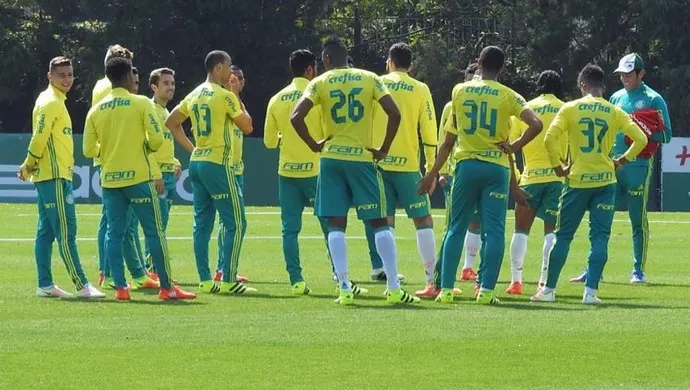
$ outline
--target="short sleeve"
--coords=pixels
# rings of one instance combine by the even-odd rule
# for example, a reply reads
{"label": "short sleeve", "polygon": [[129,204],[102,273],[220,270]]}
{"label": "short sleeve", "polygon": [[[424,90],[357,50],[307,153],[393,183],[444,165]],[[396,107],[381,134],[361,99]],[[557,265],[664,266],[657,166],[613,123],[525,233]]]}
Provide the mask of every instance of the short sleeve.
{"label": "short sleeve", "polygon": [[526,107],[526,102],[524,98],[519,94],[513,91],[511,91],[509,98],[509,102],[511,109],[510,108],[511,115],[519,118]]}
{"label": "short sleeve", "polygon": [[303,98],[310,100],[315,107],[320,104],[319,87],[320,79],[316,78],[310,82],[307,86],[303,95]]}
{"label": "short sleeve", "polygon": [[387,88],[380,77],[375,75],[374,78],[374,99],[377,101],[381,99],[383,97],[390,94]]}
{"label": "short sleeve", "polygon": [[234,119],[238,117],[242,114],[242,107],[240,102],[237,96],[233,92],[228,92],[225,96],[226,111],[230,118]]}

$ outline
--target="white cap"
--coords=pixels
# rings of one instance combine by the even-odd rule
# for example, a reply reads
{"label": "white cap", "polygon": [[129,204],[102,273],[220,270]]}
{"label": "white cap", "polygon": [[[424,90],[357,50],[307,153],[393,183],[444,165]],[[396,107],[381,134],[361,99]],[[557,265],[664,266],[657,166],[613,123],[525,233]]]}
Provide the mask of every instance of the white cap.
{"label": "white cap", "polygon": [[640,55],[636,53],[633,53],[623,56],[619,62],[618,68],[613,73],[629,73],[636,70],[640,70],[644,69],[644,63]]}

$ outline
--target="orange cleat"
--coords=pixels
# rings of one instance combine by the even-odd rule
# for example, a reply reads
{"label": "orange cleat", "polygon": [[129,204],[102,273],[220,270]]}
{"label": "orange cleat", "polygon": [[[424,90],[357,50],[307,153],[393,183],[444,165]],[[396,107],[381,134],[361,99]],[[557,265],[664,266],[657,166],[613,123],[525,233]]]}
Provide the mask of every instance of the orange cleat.
{"label": "orange cleat", "polygon": [[219,270],[217,270],[213,278],[213,281],[216,282],[222,282],[223,276],[223,271]]}
{"label": "orange cleat", "polygon": [[159,294],[159,299],[167,301],[170,300],[191,300],[196,298],[196,294],[187,292],[176,286],[168,289],[161,288]]}
{"label": "orange cleat", "polygon": [[153,272],[147,272],[148,277],[155,281],[159,281],[159,278],[157,273]]}
{"label": "orange cleat", "polygon": [[103,284],[105,280],[105,277],[103,272],[99,272],[98,283],[97,282],[98,287],[102,287]]}
{"label": "orange cleat", "polygon": [[[441,289],[436,287],[433,283],[427,285],[424,290],[420,290],[415,292],[415,296],[422,298],[435,298],[441,293]],[[458,288],[453,288],[453,296],[458,296],[462,294],[462,291]]]}
{"label": "orange cleat", "polygon": [[514,295],[521,295],[523,286],[521,282],[512,282],[509,286],[506,291],[507,294]]}
{"label": "orange cleat", "polygon": [[236,279],[237,282],[241,283],[245,283],[249,282],[249,279],[245,276],[244,276],[237,274]]}
{"label": "orange cleat", "polygon": [[117,288],[115,295],[115,299],[119,301],[128,301],[131,299],[130,294],[130,290],[129,288],[119,287],[121,288]]}
{"label": "orange cleat", "polygon": [[477,273],[472,270],[472,268],[464,268],[461,275],[460,279],[464,281],[476,281],[478,276],[477,277]]}

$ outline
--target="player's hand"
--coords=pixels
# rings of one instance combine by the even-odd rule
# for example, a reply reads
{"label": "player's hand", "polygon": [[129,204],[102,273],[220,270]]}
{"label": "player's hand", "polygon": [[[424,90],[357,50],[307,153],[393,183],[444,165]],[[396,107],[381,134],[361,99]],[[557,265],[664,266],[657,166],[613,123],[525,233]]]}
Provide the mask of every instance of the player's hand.
{"label": "player's hand", "polygon": [[436,176],[429,173],[427,173],[422,179],[419,183],[419,187],[417,193],[419,195],[430,194],[434,191],[436,184]]}
{"label": "player's hand", "polygon": [[29,179],[34,169],[34,166],[26,164],[22,164],[19,168],[19,170],[17,173],[17,178],[22,181],[25,181]]}
{"label": "player's hand", "polygon": [[506,141],[503,141],[496,144],[500,150],[507,154],[514,154],[515,152],[513,145]]}
{"label": "player's hand", "polygon": [[176,179],[179,179],[181,176],[182,171],[180,166],[176,165],[175,164],[174,171],[174,172]]}
{"label": "player's hand", "polygon": [[161,195],[165,192],[165,188],[164,181],[161,179],[155,179],[154,181],[154,185],[156,190],[159,195]]}
{"label": "player's hand", "polygon": [[515,202],[523,206],[529,207],[527,200],[531,197],[529,193],[526,192],[526,191],[519,187],[513,187],[512,186],[511,191],[515,200]]}
{"label": "player's hand", "polygon": [[566,177],[569,175],[571,167],[570,165],[564,167],[562,166],[558,166],[554,168],[554,173],[559,177]]}
{"label": "player's hand", "polygon": [[372,153],[374,160],[377,162],[383,159],[388,155],[388,151],[386,150],[381,149],[367,148],[368,151]]}
{"label": "player's hand", "polygon": [[229,82],[230,90],[238,96],[240,92],[241,84],[238,78],[233,74],[230,77]]}
{"label": "player's hand", "polygon": [[622,168],[628,161],[625,157],[622,156],[618,158],[613,160],[615,169],[618,170]]}
{"label": "player's hand", "polygon": [[323,140],[316,142],[312,145],[310,147],[311,150],[316,153],[321,153],[323,149],[325,146],[326,142],[327,142],[333,137],[330,137]]}
{"label": "player's hand", "polygon": [[449,175],[440,175],[438,182],[441,186],[441,188],[445,188],[449,181]]}

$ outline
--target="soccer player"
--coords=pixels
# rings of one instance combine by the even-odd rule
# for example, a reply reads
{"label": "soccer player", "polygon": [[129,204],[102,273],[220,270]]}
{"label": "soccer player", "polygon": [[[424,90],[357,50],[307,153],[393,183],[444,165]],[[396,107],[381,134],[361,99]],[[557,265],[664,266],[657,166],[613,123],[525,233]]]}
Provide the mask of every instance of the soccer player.
{"label": "soccer player", "polygon": [[[637,284],[646,282],[645,268],[649,241],[649,226],[647,212],[647,205],[649,189],[654,163],[654,153],[644,149],[642,153],[632,162],[616,172],[617,183],[616,190],[616,204],[625,198],[632,229],[633,251],[633,268],[630,283]],[[664,123],[664,131],[651,134],[650,143],[660,144],[670,142],[672,135],[671,123],[666,103],[662,96],[642,81],[646,73],[644,63],[640,55],[632,52],[621,59],[615,73],[619,75],[623,88],[612,95],[609,100],[613,104],[619,107],[628,114],[632,114],[637,111],[652,109],[658,111]],[[629,145],[623,133],[618,133],[612,152],[614,157],[619,157],[625,153]],[[586,271],[581,275],[571,280],[581,282],[585,280],[587,275]]]}
{"label": "soccer player", "polygon": [[[296,133],[289,120],[296,103],[302,95],[308,83],[317,76],[317,57],[308,50],[298,50],[291,53],[289,60],[291,70],[294,77],[291,83],[271,98],[268,104],[264,128],[264,143],[268,149],[280,148],[278,173],[279,177],[279,200],[281,208],[282,238],[282,247],[293,295],[308,295],[312,291],[306,284],[302,274],[298,238],[302,225],[302,214],[305,207],[313,207],[316,191],[319,166],[319,155],[308,148]],[[314,108],[306,118],[308,130],[314,139],[323,140],[323,135],[320,110]],[[318,218],[327,244],[328,232],[327,221],[323,218]]]}
{"label": "soccer player", "polygon": [[21,165],[17,175],[20,180],[32,180],[37,190],[38,222],[35,244],[35,251],[38,279],[37,296],[66,298],[74,295],[54,285],[51,271],[52,243],[57,240],[60,254],[70,277],[77,290],[77,296],[83,298],[102,298],[106,296],[90,284],[83,271],[76,245],[77,223],[72,181],[74,163],[72,129],[71,119],[64,102],[74,82],[74,75],[71,62],[67,57],[59,56],[50,61],[48,74],[49,86],[38,96],[33,110],[32,119],[33,134],[28,147],[27,157]]}
{"label": "soccer player", "polygon": [[[347,62],[347,49],[339,38],[330,38],[323,44],[322,59],[327,72],[310,82],[292,114],[291,122],[301,139],[316,153],[321,152],[315,209],[317,216],[327,218],[329,226],[328,242],[341,293],[336,301],[342,305],[352,305],[354,301],[354,292],[348,276],[347,253],[345,234],[348,210],[353,205],[360,219],[373,225],[377,250],[382,259],[387,278],[387,303],[415,303],[421,301],[402,290],[397,277],[397,251],[394,238],[386,217],[386,201],[381,174],[374,163],[385,158],[390,148],[400,123],[400,112],[382,80],[373,73],[355,68],[349,68]],[[372,123],[375,103],[378,102],[389,117],[385,139],[379,149],[372,149]],[[313,107],[320,107],[324,115],[324,135],[326,139],[316,142],[308,131],[305,119]]]}
{"label": "soccer player", "polygon": [[[481,287],[477,295],[477,303],[494,304],[499,302],[493,295],[504,253],[505,226],[509,185],[509,161],[508,152],[516,152],[533,139],[542,129],[541,122],[533,111],[525,105],[525,101],[520,95],[496,81],[503,70],[505,55],[502,49],[495,46],[487,46],[481,52],[477,67],[482,78],[459,84],[454,88],[452,96],[454,125],[446,126],[446,135],[433,168],[424,176],[419,189],[419,193],[428,193],[432,190],[438,172],[445,163],[453,146],[458,143],[455,155],[456,167],[452,192],[451,216],[442,251],[441,291],[436,300],[445,303],[452,303],[454,299],[453,288],[463,246],[463,240],[472,214],[478,206],[482,233],[486,237],[481,254],[484,270],[479,275]],[[509,120],[511,116],[519,117],[530,126],[522,136],[511,144],[507,143],[509,132]]]}
{"label": "soccer player", "polygon": [[196,295],[186,292],[171,283],[169,257],[161,211],[161,201],[158,196],[164,192],[164,185],[159,180],[154,187],[149,151],[155,152],[163,144],[163,134],[153,106],[147,98],[128,92],[133,89],[134,79],[130,59],[115,56],[106,63],[106,74],[112,86],[112,91],[87,113],[83,143],[84,156],[88,158],[100,157],[102,168],[101,185],[108,226],[107,239],[107,252],[113,278],[116,288],[115,299],[120,300],[130,300],[130,291],[124,275],[123,258],[123,241],[129,218],[128,213],[131,206],[142,226],[151,251],[155,268],[159,275],[160,287],[159,300],[194,299]]}
{"label": "soccer player", "polygon": [[[246,229],[246,220],[241,190],[232,167],[233,123],[246,135],[253,131],[252,119],[239,99],[239,82],[230,69],[232,62],[228,52],[215,50],[207,54],[205,61],[207,79],[186,96],[170,115],[165,124],[173,133],[174,139],[191,154],[189,170],[193,188],[194,218],[194,250],[200,281],[199,290],[208,293],[226,292],[234,294],[242,294],[257,291],[236,280],[242,242]],[[209,266],[209,244],[217,210],[223,226],[219,231],[219,241],[222,245],[223,284],[213,281]],[[185,136],[181,124],[191,115],[196,148]],[[227,90],[222,87],[232,77],[231,90]]]}
{"label": "soccer player", "polygon": [[[562,269],[567,258],[572,239],[586,211],[589,211],[590,240],[591,246],[588,262],[588,273],[582,303],[587,304],[597,304],[601,302],[596,293],[601,275],[608,258],[608,245],[615,209],[615,171],[634,159],[647,143],[647,139],[642,131],[622,109],[606,101],[603,97],[605,76],[600,66],[589,64],[579,74],[578,85],[583,95],[580,99],[564,104],[546,132],[544,144],[555,173],[562,177],[567,177],[560,200],[556,230],[556,241],[549,255],[548,275],[545,287],[541,288],[530,300],[537,302],[555,302],[555,289]],[[623,155],[612,160],[610,156],[618,130],[634,140]],[[560,138],[567,134],[571,161],[569,166],[563,166]]]}
{"label": "soccer player", "polygon": [[[134,285],[139,288],[158,288],[158,284],[147,275],[144,259],[141,248],[138,230],[138,222],[134,212],[130,209],[123,250],[125,262],[134,281]],[[115,285],[110,275],[110,265],[107,258],[106,243],[107,221],[104,205],[98,232],[98,245],[100,274],[98,285],[104,288],[114,289]],[[111,92],[111,83],[106,76],[98,80],[92,92],[92,108]],[[116,44],[108,48],[105,58],[104,65],[112,58],[120,57],[133,60],[134,54],[128,49]],[[100,167],[99,158],[94,158],[94,166]],[[132,83],[131,88],[138,91],[138,84]]]}
{"label": "soccer player", "polygon": [[[477,280],[477,275],[472,268],[481,244],[481,238],[478,214],[475,209],[465,237],[465,259],[460,280],[473,281]],[[446,233],[450,219],[450,214],[452,201],[451,192],[453,184],[453,176],[456,163],[451,152],[447,161],[440,170],[439,183],[444,191],[446,208],[446,218],[443,236],[445,240]],[[445,135],[445,126],[448,124],[452,125],[452,101],[449,101],[444,107],[442,113],[438,131],[438,137],[439,143],[443,142]],[[441,262],[437,260],[434,272],[434,284],[436,288],[436,296],[440,292]],[[469,81],[474,78],[477,70],[477,63],[472,63],[465,69],[464,81]],[[440,248],[443,249],[443,241]],[[421,294],[424,290],[417,292]]]}
{"label": "soccer player", "polygon": [[[544,221],[544,241],[542,251],[542,267],[539,283],[540,287],[545,283],[549,254],[555,239],[554,231],[558,209],[558,204],[563,185],[563,179],[555,174],[548,156],[543,146],[545,132],[542,132],[530,143],[522,149],[523,161],[523,169],[520,181],[520,188],[527,194],[526,203],[516,202],[515,209],[515,231],[512,237],[510,249],[511,267],[511,283],[505,293],[516,295],[521,295],[523,286],[522,279],[524,259],[527,251],[527,243],[530,230],[536,216]],[[526,103],[537,115],[547,129],[563,104],[563,93],[561,76],[553,70],[546,70],[539,75],[537,81],[537,92],[540,96]],[[513,116],[511,120],[511,139],[518,139],[527,127]],[[567,158],[567,135],[559,139],[559,159],[564,162]]]}
{"label": "soccer player", "polygon": [[[430,207],[429,196],[416,194],[417,184],[421,179],[419,155],[419,137],[422,141],[427,170],[432,166],[435,156],[437,143],[436,120],[432,96],[427,85],[411,77],[408,73],[412,66],[412,50],[406,43],[396,43],[388,50],[387,69],[389,73],[381,78],[402,113],[401,125],[386,157],[379,162],[385,190],[388,222],[392,229],[395,224],[396,205],[400,204],[406,211],[408,217],[412,219],[416,229],[417,247],[425,271],[427,284],[432,284],[434,268],[436,261],[436,246]],[[374,145],[380,146],[384,140],[388,117],[379,105],[374,108]],[[374,230],[371,224],[365,224],[366,235],[370,246],[375,245]]]}
{"label": "soccer player", "polygon": [[[162,129],[163,133],[164,141],[160,148],[154,153],[151,158],[153,166],[157,165],[161,173],[161,177],[165,190],[159,197],[165,200],[161,205],[161,210],[163,221],[163,227],[165,231],[168,225],[170,210],[172,206],[173,202],[172,198],[174,194],[176,182],[179,178],[181,174],[181,163],[175,158],[174,149],[174,140],[171,131],[164,125]],[[149,86],[153,93],[151,100],[154,106],[159,122],[164,124],[169,114],[167,104],[173,99],[175,90],[175,73],[172,69],[166,68],[160,68],[152,71],[149,77]],[[147,266],[154,276],[156,275],[153,270],[149,246],[147,241],[146,246],[147,257],[146,255]]]}

